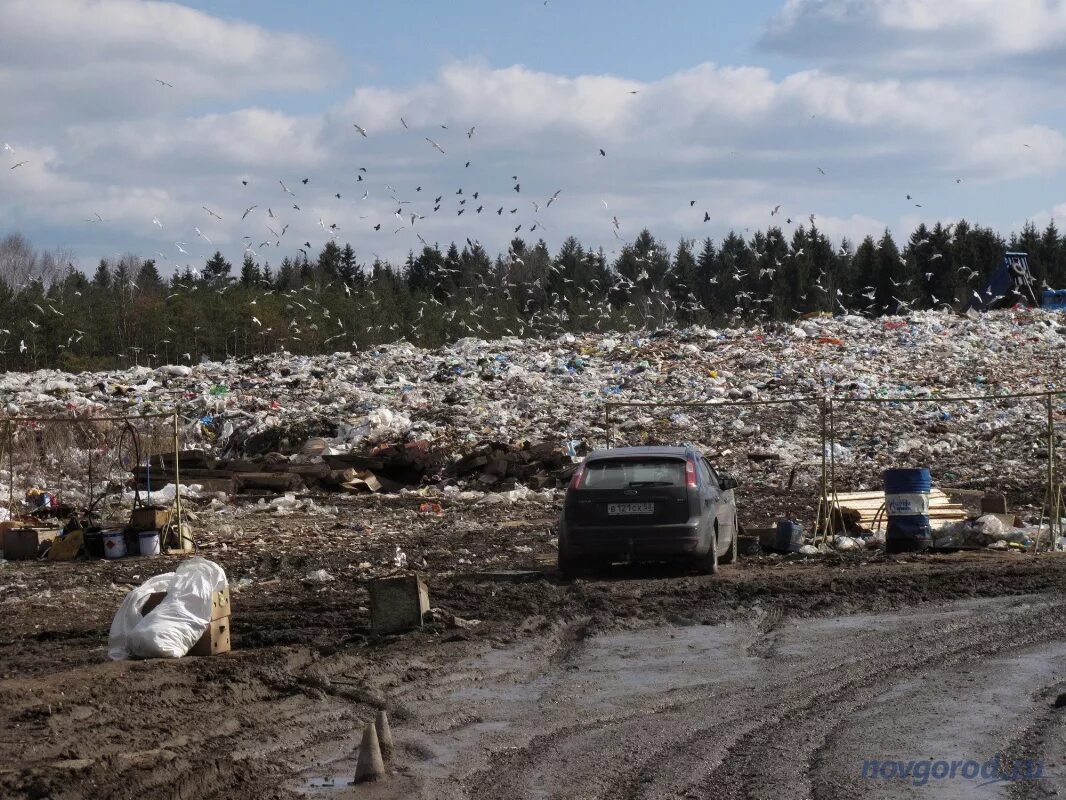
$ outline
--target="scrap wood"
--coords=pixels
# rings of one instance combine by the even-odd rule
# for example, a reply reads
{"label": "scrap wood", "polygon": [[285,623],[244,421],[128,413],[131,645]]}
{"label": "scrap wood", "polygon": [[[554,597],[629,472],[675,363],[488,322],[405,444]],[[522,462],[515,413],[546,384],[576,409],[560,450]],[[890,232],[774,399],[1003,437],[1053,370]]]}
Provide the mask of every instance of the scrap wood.
{"label": "scrap wood", "polygon": [[[874,527],[876,521],[884,525],[884,513],[885,493],[881,491],[863,491],[848,493],[836,493],[829,498],[831,511],[839,513],[844,510],[850,510],[859,514],[860,518],[858,524],[867,529]],[[934,488],[929,494],[929,519],[938,522],[946,522],[966,519],[968,515],[963,505],[955,503],[940,489]]]}

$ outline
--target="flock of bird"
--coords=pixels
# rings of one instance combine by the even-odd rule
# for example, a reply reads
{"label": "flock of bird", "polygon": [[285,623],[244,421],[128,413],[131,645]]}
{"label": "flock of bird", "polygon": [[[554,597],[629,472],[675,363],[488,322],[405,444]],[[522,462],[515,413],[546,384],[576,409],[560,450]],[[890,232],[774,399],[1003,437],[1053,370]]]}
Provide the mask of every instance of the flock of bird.
{"label": "flock of bird", "polygon": [[[434,191],[421,185],[407,186],[402,191],[375,177],[368,167],[362,165],[353,175],[335,179],[335,186],[325,191],[326,199],[341,201],[354,189],[350,199],[355,202],[354,217],[367,235],[411,231],[422,246],[432,247],[420,230],[420,224],[431,216],[453,214],[457,218],[467,214],[506,217],[509,237],[546,230],[541,214],[559,200],[564,190],[560,188],[545,198],[526,198],[522,192],[522,183],[518,174],[512,174],[504,190],[502,175],[490,188],[459,185]],[[298,216],[305,214],[300,204],[319,205],[324,196],[306,175],[293,184],[295,192],[283,177],[261,182],[249,177],[241,179],[242,190],[256,193],[242,210],[222,213],[204,204],[200,209],[206,223],[226,225],[234,221],[246,230],[241,237],[244,253],[258,259],[268,247],[282,248],[286,235]],[[455,143],[448,125],[440,124],[437,138],[421,135],[422,146],[429,148],[443,158],[454,158],[462,145],[460,160],[468,170],[476,153],[477,125],[463,127]],[[342,235],[340,223],[319,217],[317,222],[322,242],[312,245],[310,238],[294,244],[304,258],[309,259],[313,249]],[[588,300],[588,305],[597,315],[597,325],[610,317],[611,309],[608,301],[596,303],[594,298],[608,296],[602,286],[573,287]],[[665,312],[674,313],[684,306],[652,286],[649,291],[648,302],[661,305]],[[615,239],[625,244],[620,217],[612,212],[606,200],[601,200],[609,229]],[[178,240],[173,242],[176,266],[181,267],[180,261],[200,256],[190,250],[190,241]],[[385,198],[395,207],[390,216],[374,215],[368,202],[373,191],[376,199]],[[477,319],[477,308],[470,307],[461,322],[473,333],[486,331]],[[627,294],[648,274],[644,271],[634,282],[618,275],[613,290]],[[749,292],[735,292],[736,296],[756,307],[773,301],[772,296],[756,298]],[[373,132],[357,122],[351,122],[352,135],[366,141],[374,137]],[[785,225],[793,225],[793,218],[782,211],[782,204],[777,204],[768,212],[771,219],[785,217]],[[213,240],[197,225],[192,225],[192,234],[209,246],[214,246]],[[294,316],[289,325],[289,338],[298,341],[302,326]],[[309,310],[297,298],[295,289],[289,293],[287,308]],[[161,237],[168,229],[166,222],[157,214],[150,219]],[[782,262],[778,261],[774,267],[760,269],[758,277],[773,279]],[[712,221],[711,212],[704,210],[692,216],[693,223]],[[509,300],[521,287],[514,283],[500,287]],[[573,310],[560,307],[553,312],[561,324]],[[828,291],[822,283],[824,269],[811,288],[815,291]],[[174,89],[170,82],[156,78],[161,92]],[[85,221],[95,225],[106,222],[98,212]],[[873,287],[866,287],[861,295],[872,301],[876,295]],[[508,258],[515,263],[521,263],[521,256],[509,247]],[[11,144],[3,143],[3,151],[13,157],[17,154]],[[14,171],[30,162],[16,159],[9,168]],[[523,324],[508,332],[519,336],[525,333],[527,327]],[[422,319],[426,303],[438,301],[431,299],[423,303],[413,324]],[[250,314],[250,322],[260,328],[265,326],[255,314]],[[412,127],[402,116],[398,119],[404,131],[412,131]],[[489,196],[499,198],[502,192],[510,199],[489,204]],[[605,160],[609,157],[605,148],[596,148],[599,159]],[[836,305],[846,311],[841,294],[837,289]],[[905,309],[911,304],[899,298],[893,298],[900,308]],[[965,268],[970,281],[979,275],[974,269]],[[163,251],[155,251],[163,262],[172,261]],[[187,260],[184,266],[196,275],[199,271]],[[739,272],[728,277],[738,282],[745,276]],[[690,198],[687,209],[694,210],[698,201]],[[353,209],[349,207],[337,211],[350,217]],[[817,165],[817,174],[828,176],[826,169]],[[527,322],[534,329],[538,320],[532,316]],[[479,246],[480,242],[467,238],[468,246]],[[325,341],[346,335],[343,329]],[[816,217],[811,213],[808,218],[813,229]],[[193,292],[198,286],[178,284]],[[325,311],[322,321],[329,321],[329,312]],[[26,344],[22,340],[19,351],[25,352]],[[562,302],[564,298],[557,294],[552,299]],[[488,291],[491,287],[480,285],[479,290]],[[450,312],[452,320],[458,312],[453,308]],[[907,201],[914,201],[912,194],[906,194]],[[351,287],[344,285],[344,290],[350,294]]]}

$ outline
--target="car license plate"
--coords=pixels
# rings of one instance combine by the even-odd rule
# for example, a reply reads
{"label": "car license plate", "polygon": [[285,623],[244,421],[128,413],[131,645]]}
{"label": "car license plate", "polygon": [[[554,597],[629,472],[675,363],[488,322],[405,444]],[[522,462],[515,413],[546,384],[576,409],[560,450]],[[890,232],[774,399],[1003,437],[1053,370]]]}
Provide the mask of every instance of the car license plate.
{"label": "car license plate", "polygon": [[612,515],[645,514],[654,514],[654,503],[647,502],[645,503],[609,503],[607,506],[607,514]]}

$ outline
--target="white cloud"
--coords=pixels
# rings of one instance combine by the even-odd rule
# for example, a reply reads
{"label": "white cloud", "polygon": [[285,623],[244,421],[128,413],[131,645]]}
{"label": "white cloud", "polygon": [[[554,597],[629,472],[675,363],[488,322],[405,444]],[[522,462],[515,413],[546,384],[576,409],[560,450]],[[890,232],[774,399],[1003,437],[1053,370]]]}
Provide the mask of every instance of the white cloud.
{"label": "white cloud", "polygon": [[[135,0],[4,0],[0,5],[0,96],[5,97],[5,125],[17,130],[64,112],[68,119],[121,118],[167,113],[196,101],[230,101],[264,90],[300,91],[320,88],[327,77],[331,49],[306,37],[272,32],[248,23],[223,20],[176,3]],[[168,87],[157,83],[156,79],[172,84]]]}
{"label": "white cloud", "polygon": [[[912,184],[951,186],[963,175],[965,191],[1066,166],[1066,140],[1034,113],[1031,96],[1001,82],[966,82],[952,77],[870,78],[823,69],[804,69],[779,77],[762,67],[700,64],[645,83],[611,75],[566,76],[521,67],[457,61],[410,87],[361,86],[331,107],[292,113],[267,104],[257,93],[273,89],[318,89],[325,77],[321,43],[222,20],[169,2],[8,0],[0,33],[0,88],[31,99],[30,109],[1,132],[31,164],[0,175],[0,207],[8,224],[29,234],[42,246],[67,245],[91,255],[135,248],[185,263],[173,243],[181,241],[198,261],[220,246],[235,261],[247,243],[275,264],[307,241],[316,252],[336,223],[338,236],[365,257],[374,252],[398,261],[426,241],[481,240],[491,252],[504,249],[514,233],[558,245],[569,234],[610,251],[619,246],[612,219],[618,216],[621,237],[634,237],[644,226],[666,241],[722,235],[730,228],[755,230],[816,214],[819,227],[836,237],[877,236],[902,208],[884,203],[885,192],[901,200]],[[775,29],[807,24],[818,14],[847,26],[871,11],[842,1],[790,2]],[[915,3],[873,2],[881,27],[939,30],[951,21],[939,11],[896,19]],[[281,249],[260,243],[277,241],[266,226],[285,232]],[[176,84],[173,90],[153,82],[157,75]],[[559,188],[562,193],[549,209],[546,200]],[[147,31],[162,32],[146,46]],[[444,156],[424,140],[440,142]],[[781,203],[783,217],[768,216]],[[49,54],[70,51],[62,62]]]}
{"label": "white cloud", "polygon": [[1040,58],[1066,55],[1066,4],[1058,0],[951,0],[787,0],[782,10],[768,24],[762,44],[777,50],[866,71],[887,65],[897,70],[934,68],[956,71],[985,67],[1002,68],[1004,62],[1015,59],[1031,63]]}

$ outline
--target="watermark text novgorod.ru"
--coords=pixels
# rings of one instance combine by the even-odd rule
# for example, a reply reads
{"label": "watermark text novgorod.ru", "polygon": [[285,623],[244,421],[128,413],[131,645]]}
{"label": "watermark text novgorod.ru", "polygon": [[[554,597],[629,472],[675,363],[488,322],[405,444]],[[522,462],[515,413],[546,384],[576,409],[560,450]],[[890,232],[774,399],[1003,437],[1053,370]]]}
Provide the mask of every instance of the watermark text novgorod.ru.
{"label": "watermark text novgorod.ru", "polygon": [[864,760],[862,768],[862,778],[866,780],[889,781],[903,781],[915,786],[921,786],[940,781],[971,781],[982,785],[1000,782],[1014,782],[1040,780],[1044,774],[1044,763],[1033,759],[1004,759],[996,756],[982,762],[972,759],[877,760],[873,759]]}

